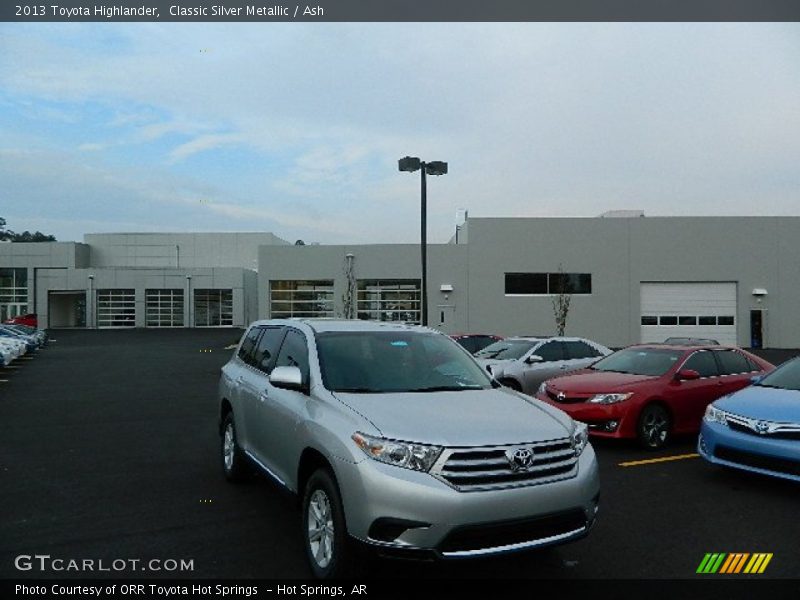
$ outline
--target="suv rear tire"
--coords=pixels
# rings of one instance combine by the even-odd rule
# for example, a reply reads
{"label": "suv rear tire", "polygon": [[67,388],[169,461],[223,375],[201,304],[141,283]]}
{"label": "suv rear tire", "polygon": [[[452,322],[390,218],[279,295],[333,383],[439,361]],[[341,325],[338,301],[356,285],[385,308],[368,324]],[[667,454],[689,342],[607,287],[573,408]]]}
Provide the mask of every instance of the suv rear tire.
{"label": "suv rear tire", "polygon": [[336,482],[329,470],[322,468],[313,473],[306,484],[302,506],[302,530],[303,542],[309,564],[315,577],[320,578],[335,578],[352,577],[355,573],[354,569],[356,548],[348,536],[341,497]]}
{"label": "suv rear tire", "polygon": [[223,422],[220,451],[221,461],[224,474],[227,480],[233,483],[238,483],[246,480],[249,473],[249,466],[246,456],[238,444],[233,413],[229,412],[226,416]]}

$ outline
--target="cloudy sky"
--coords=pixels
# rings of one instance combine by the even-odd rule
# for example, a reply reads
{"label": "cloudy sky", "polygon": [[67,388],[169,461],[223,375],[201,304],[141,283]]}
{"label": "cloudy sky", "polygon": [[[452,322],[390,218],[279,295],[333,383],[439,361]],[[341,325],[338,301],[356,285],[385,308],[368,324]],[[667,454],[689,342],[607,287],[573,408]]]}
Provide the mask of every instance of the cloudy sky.
{"label": "cloudy sky", "polygon": [[184,24],[1,24],[0,29],[0,212],[12,230],[36,229],[78,241],[85,232],[148,231],[272,231],[284,239],[329,242],[411,242],[418,238],[419,176],[397,172],[397,159],[407,154],[449,162],[450,174],[429,180],[429,238],[444,242],[452,235],[457,208],[467,208],[472,216],[594,216],[610,209],[642,209],[649,215],[800,215],[800,24]]}

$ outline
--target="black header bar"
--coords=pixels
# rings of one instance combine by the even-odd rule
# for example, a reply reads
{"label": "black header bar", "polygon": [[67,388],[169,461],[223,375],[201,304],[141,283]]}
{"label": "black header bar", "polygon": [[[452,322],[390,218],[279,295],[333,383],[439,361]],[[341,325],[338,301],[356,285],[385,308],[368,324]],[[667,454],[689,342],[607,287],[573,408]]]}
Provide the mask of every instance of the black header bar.
{"label": "black header bar", "polygon": [[0,3],[0,21],[17,22],[342,22],[522,22],[529,21],[552,22],[761,22],[800,21],[800,0],[318,0],[306,3],[295,0],[256,2],[244,0],[187,0],[183,2],[156,0],[102,0],[95,2],[83,0],[41,0],[27,3],[18,1]]}

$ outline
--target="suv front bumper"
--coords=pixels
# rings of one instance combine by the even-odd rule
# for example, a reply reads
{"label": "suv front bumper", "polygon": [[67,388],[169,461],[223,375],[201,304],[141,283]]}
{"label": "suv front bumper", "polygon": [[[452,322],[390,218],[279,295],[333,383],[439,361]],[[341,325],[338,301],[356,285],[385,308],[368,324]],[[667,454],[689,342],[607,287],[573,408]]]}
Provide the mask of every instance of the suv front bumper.
{"label": "suv front bumper", "polygon": [[578,460],[576,475],[564,479],[517,487],[461,492],[429,474],[393,466],[367,459],[355,464],[337,461],[335,474],[339,480],[349,535],[377,548],[385,554],[415,557],[459,558],[503,553],[568,542],[585,536],[594,523],[599,501],[599,477],[596,457],[592,446],[588,444]]}

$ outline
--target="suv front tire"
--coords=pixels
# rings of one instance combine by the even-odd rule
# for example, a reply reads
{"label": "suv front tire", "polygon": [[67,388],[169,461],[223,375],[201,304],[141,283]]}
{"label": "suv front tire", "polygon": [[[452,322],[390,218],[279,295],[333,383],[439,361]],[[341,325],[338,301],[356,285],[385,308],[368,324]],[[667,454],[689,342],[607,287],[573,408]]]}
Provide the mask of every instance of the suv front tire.
{"label": "suv front tire", "polygon": [[353,575],[354,558],[355,548],[348,536],[341,497],[335,480],[328,469],[321,468],[313,473],[306,484],[302,506],[302,532],[307,559],[314,575],[319,578],[341,578]]}

